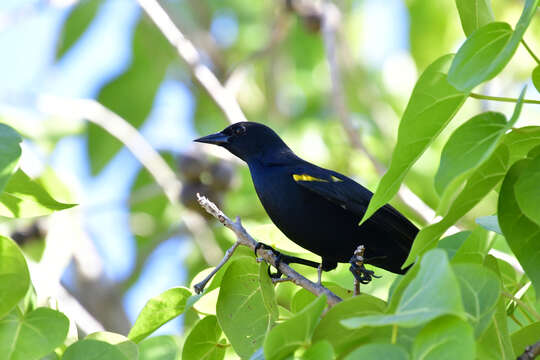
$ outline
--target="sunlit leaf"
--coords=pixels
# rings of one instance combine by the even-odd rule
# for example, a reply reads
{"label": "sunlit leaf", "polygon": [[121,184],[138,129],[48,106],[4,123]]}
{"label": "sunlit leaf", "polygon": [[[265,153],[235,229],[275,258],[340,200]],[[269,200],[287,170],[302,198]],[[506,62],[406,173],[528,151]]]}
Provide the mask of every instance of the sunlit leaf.
{"label": "sunlit leaf", "polygon": [[10,127],[4,124],[0,123],[0,194],[14,170],[17,164],[21,154],[21,149],[20,144],[22,140],[18,133]]}
{"label": "sunlit leaf", "polygon": [[503,69],[513,56],[527,28],[535,13],[540,0],[526,0],[524,9],[514,31],[507,23],[499,22],[493,22],[483,26],[473,33],[465,42],[458,51],[455,57],[448,75],[448,81],[458,89],[465,91],[469,91],[481,83],[494,77]]}
{"label": "sunlit leaf", "polygon": [[379,344],[375,343],[361,346],[346,356],[344,360],[369,359],[374,359],[397,360],[406,360],[410,359],[409,354],[401,347],[397,345],[385,344]]}
{"label": "sunlit leaf", "polygon": [[2,359],[9,360],[38,359],[46,355],[62,344],[67,335],[69,326],[69,321],[65,315],[58,311],[42,307],[23,315],[17,311],[12,312],[0,320],[0,354],[2,354]]}
{"label": "sunlit leaf", "polygon": [[187,360],[220,360],[224,358],[226,349],[219,341],[222,334],[222,330],[219,326],[216,316],[210,315],[199,321],[191,331],[187,337],[183,347],[182,355],[182,359]]}
{"label": "sunlit leaf", "polygon": [[540,322],[535,322],[518,330],[511,334],[511,338],[514,352],[516,354],[522,354],[529,345],[535,344],[538,340],[540,332]]}
{"label": "sunlit leaf", "polygon": [[407,172],[458,111],[466,99],[468,94],[456,89],[448,83],[446,74],[454,55],[445,55],[434,62],[427,68],[417,82],[399,126],[397,143],[392,155],[390,167],[381,180],[375,193],[362,220],[363,222],[372,215],[379,208],[392,199],[397,192]]}
{"label": "sunlit leaf", "polygon": [[509,165],[512,165],[516,161],[525,158],[530,150],[540,144],[540,126],[525,126],[527,127],[515,128],[504,136],[503,142],[508,148],[510,152]]}
{"label": "sunlit leaf", "polygon": [[[458,282],[450,266],[445,252],[440,249],[434,249],[423,256],[418,274],[406,287],[394,313],[379,315],[371,315],[360,317],[354,317],[340,322],[348,328],[359,328],[365,326],[375,326],[398,325],[406,327],[414,327],[441,316],[449,314],[464,317],[462,301],[460,295]],[[443,292],[446,296],[440,296]]]}
{"label": "sunlit leaf", "polygon": [[458,9],[463,29],[466,36],[470,36],[475,30],[489,23],[494,21],[494,15],[491,6],[491,0],[456,0],[456,4]]}
{"label": "sunlit leaf", "polygon": [[448,358],[475,360],[475,346],[473,329],[468,323],[461,319],[451,316],[447,316],[433,320],[424,327],[417,336],[414,341],[412,355],[412,359],[432,360],[436,360]]}
{"label": "sunlit leaf", "polygon": [[305,346],[310,344],[312,335],[323,311],[326,306],[326,296],[322,295],[313,301],[310,305],[306,307],[300,312],[286,321],[277,325],[271,329],[266,338],[263,345],[265,359],[270,360],[279,360],[285,358],[296,350],[300,346]]}
{"label": "sunlit leaf", "polygon": [[489,234],[483,227],[476,227],[470,234],[464,242],[458,249],[452,260],[452,264],[462,263],[479,264],[483,264],[486,255],[487,255],[490,248],[490,243],[488,238]]}
{"label": "sunlit leaf", "polygon": [[170,289],[159,295],[149,300],[145,305],[128,335],[129,339],[137,343],[148,336],[164,324],[183,313],[186,306],[186,301],[192,294],[190,290],[182,287],[176,287]]}
{"label": "sunlit leaf", "polygon": [[453,258],[458,250],[469,236],[472,233],[469,231],[462,231],[445,237],[440,240],[437,245],[438,248],[445,250],[448,256],[449,260],[453,260]]}
{"label": "sunlit leaf", "polygon": [[139,360],[181,360],[181,351],[179,345],[173,336],[165,335],[148,338],[138,343],[139,351]]}
{"label": "sunlit leaf", "polygon": [[62,30],[58,38],[56,53],[56,58],[58,59],[62,58],[65,54],[77,41],[87,29],[97,13],[100,6],[104,1],[101,0],[84,0],[78,2],[69,13],[62,27]]}
{"label": "sunlit leaf", "polygon": [[534,86],[539,93],[540,91],[540,65],[536,66],[532,73],[532,81]]}
{"label": "sunlit leaf", "polygon": [[69,346],[64,353],[62,360],[131,360],[116,346],[103,341],[88,339],[81,340],[74,343]]}
{"label": "sunlit leaf", "polygon": [[103,331],[104,332],[96,332],[88,335],[85,339],[91,339],[106,342],[115,346],[124,354],[126,358],[136,360],[139,356],[139,351],[136,344],[124,336],[116,333]]}
{"label": "sunlit leaf", "polygon": [[269,296],[262,294],[272,287],[271,281],[267,274],[260,276],[261,270],[253,258],[242,257],[232,262],[223,276],[216,308],[218,320],[221,327],[237,354],[243,357],[249,357],[262,345],[266,332],[274,323],[278,316],[274,311],[274,307]]}
{"label": "sunlit leaf", "polygon": [[30,276],[25,259],[20,249],[11,239],[0,236],[0,318],[9,312],[28,292],[30,285]]}
{"label": "sunlit leaf", "polygon": [[322,340],[309,347],[306,351],[302,356],[302,360],[331,360],[335,359],[335,355],[334,350],[332,346],[328,341]]}
{"label": "sunlit leaf", "polygon": [[0,216],[14,218],[33,217],[47,215],[55,211],[62,210],[75,206],[75,204],[66,204],[59,202],[54,199],[36,182],[30,178],[19,168],[11,177],[6,185],[2,194],[0,194]]}

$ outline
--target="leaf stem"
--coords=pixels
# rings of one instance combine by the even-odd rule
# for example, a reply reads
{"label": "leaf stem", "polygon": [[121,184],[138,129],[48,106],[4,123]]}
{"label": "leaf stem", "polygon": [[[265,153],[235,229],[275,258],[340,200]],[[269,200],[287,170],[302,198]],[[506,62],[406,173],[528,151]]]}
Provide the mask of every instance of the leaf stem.
{"label": "leaf stem", "polygon": [[515,316],[515,315],[512,314],[511,316],[510,314],[510,317],[518,326],[523,327],[525,326],[522,324],[521,323]]}
{"label": "leaf stem", "polygon": [[540,314],[535,310],[527,304],[520,299],[519,299],[515,297],[511,294],[503,290],[502,295],[514,301],[515,302],[524,309],[528,311],[537,321],[540,321]]}
{"label": "leaf stem", "polygon": [[394,324],[392,328],[392,337],[391,342],[392,344],[396,344],[397,340],[398,329],[398,325],[396,324]]}
{"label": "leaf stem", "polygon": [[[471,93],[470,92],[469,97],[477,99],[488,100],[504,102],[508,102],[517,103],[518,99],[514,98],[502,97],[497,97],[485,95],[475,93]],[[524,98],[523,103],[535,104],[539,104],[540,106],[540,100],[533,100],[525,99]]]}
{"label": "leaf stem", "polygon": [[524,46],[534,60],[540,65],[540,58],[537,57],[532,50],[527,44],[524,40],[523,38],[521,41]]}

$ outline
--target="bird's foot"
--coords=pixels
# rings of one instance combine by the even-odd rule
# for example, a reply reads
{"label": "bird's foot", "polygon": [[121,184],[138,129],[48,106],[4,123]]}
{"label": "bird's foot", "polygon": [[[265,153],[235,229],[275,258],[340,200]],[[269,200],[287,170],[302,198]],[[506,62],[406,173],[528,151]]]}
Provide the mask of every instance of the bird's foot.
{"label": "bird's foot", "polygon": [[367,284],[372,281],[373,278],[379,278],[382,276],[376,276],[373,271],[366,269],[364,265],[364,257],[363,257],[365,249],[364,245],[360,245],[355,251],[353,256],[349,262],[351,265],[349,269],[352,273],[358,283],[363,284]]}
{"label": "bird's foot", "polygon": [[255,251],[255,256],[257,256],[257,252],[259,249],[270,250],[276,257],[275,266],[277,270],[277,272],[272,274],[270,266],[269,268],[268,266],[268,273],[269,277],[273,279],[273,280],[278,279],[283,275],[281,271],[279,269],[279,263],[284,262],[283,259],[283,255],[272,247],[266,244],[261,242],[257,242],[255,246],[254,253]]}

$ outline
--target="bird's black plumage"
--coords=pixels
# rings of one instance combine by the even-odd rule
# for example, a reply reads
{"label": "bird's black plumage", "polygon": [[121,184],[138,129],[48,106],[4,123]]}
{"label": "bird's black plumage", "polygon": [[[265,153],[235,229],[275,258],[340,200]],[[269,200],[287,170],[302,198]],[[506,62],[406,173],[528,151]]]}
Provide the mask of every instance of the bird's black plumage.
{"label": "bird's black plumage", "polygon": [[225,148],[248,164],[256,192],[266,212],[277,227],[290,239],[302,247],[322,257],[322,269],[326,271],[334,269],[338,262],[348,262],[358,245],[365,245],[365,262],[401,275],[405,271],[400,268],[407,257],[418,230],[409,220],[389,205],[385,205],[360,226],[358,225],[366,210],[372,194],[369,190],[342,174],[316,166],[296,156],[293,152],[272,129],[262,124],[251,122],[242,122],[231,125],[218,133],[201,138],[194,141],[219,145]]}

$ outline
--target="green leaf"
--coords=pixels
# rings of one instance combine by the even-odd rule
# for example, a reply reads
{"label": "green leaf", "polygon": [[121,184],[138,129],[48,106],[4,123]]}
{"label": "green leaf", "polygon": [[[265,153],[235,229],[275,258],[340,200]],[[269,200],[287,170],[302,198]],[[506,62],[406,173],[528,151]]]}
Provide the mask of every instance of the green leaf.
{"label": "green leaf", "polygon": [[540,156],[539,156],[529,161],[529,165],[523,171],[517,180],[514,187],[515,199],[519,207],[525,216],[526,216],[540,227],[540,201],[539,203],[540,195]]}
{"label": "green leaf", "polygon": [[187,337],[183,347],[182,355],[182,359],[187,360],[220,360],[224,358],[226,349],[219,341],[222,334],[222,330],[219,326],[216,316],[210,315],[199,321],[191,331]]}
{"label": "green leaf", "polygon": [[60,34],[58,40],[56,52],[56,59],[61,59],[65,54],[77,41],[86,30],[94,18],[103,0],[84,0],[78,2],[69,13],[64,23]]}
{"label": "green leaf", "polygon": [[[394,313],[350,318],[341,322],[345,326],[351,328],[358,328],[364,326],[382,326],[395,324],[405,327],[414,327],[430,321],[438,317],[449,314],[464,317],[464,313],[460,295],[458,282],[449,263],[445,252],[440,249],[434,249],[424,255],[417,275],[406,287]],[[445,296],[439,296],[444,292]]]}
{"label": "green leaf", "polygon": [[0,318],[10,312],[25,296],[29,290],[30,286],[30,276],[25,259],[20,249],[13,240],[0,235]]}
{"label": "green leaf", "polygon": [[456,5],[458,9],[463,29],[466,36],[470,36],[473,32],[484,25],[494,21],[494,16],[490,0],[456,0]]}
{"label": "green leaf", "polygon": [[125,356],[119,348],[106,342],[92,339],[84,339],[86,340],[81,340],[74,343],[69,346],[64,353],[62,360],[132,360]]}
{"label": "green leaf", "polygon": [[361,346],[346,356],[344,360],[371,359],[400,360],[409,360],[409,355],[404,349],[397,345],[385,344],[379,344],[375,343]]}
{"label": "green leaf", "polygon": [[524,353],[525,349],[529,346],[537,342],[539,338],[540,330],[540,322],[535,322],[518,330],[511,334],[511,338],[513,349],[515,354],[520,354]]}
{"label": "green leaf", "polygon": [[302,360],[331,360],[335,359],[335,355],[334,350],[332,346],[328,341],[323,340],[316,343],[307,349],[305,353],[301,357]]}
{"label": "green leaf", "polygon": [[488,237],[488,232],[481,227],[476,227],[459,249],[457,251],[453,259],[452,258],[452,263],[470,263],[483,264],[486,255],[487,255],[490,248],[490,243]]}
{"label": "green leaf", "polygon": [[412,353],[412,359],[432,360],[449,359],[471,360],[475,359],[475,342],[472,328],[468,323],[461,319],[451,316],[447,316],[433,320],[424,327],[417,336],[414,341]]}
{"label": "green leaf", "polygon": [[407,172],[458,111],[465,101],[469,94],[457,90],[448,83],[446,74],[454,55],[446,55],[438,59],[427,68],[417,82],[399,126],[397,143],[392,156],[390,167],[383,177],[370,203],[362,221],[367,219],[378,209],[390,200],[397,192]]}
{"label": "green leaf", "polygon": [[447,236],[440,240],[437,247],[446,251],[449,260],[453,260],[453,258],[459,249],[472,232],[468,231],[462,231],[457,233]]}
{"label": "green leaf", "polygon": [[103,331],[104,332],[96,332],[88,335],[85,339],[91,339],[106,342],[117,347],[125,356],[127,358],[131,360],[136,360],[139,356],[139,352],[136,344],[124,336],[116,333]]}
{"label": "green leaf", "polygon": [[[507,324],[507,317],[505,307],[505,302],[504,298],[500,297],[497,303],[491,324],[488,328],[477,341],[477,355],[478,359],[509,360],[514,360],[516,357],[513,351]],[[485,266],[496,274],[500,277],[500,274],[496,259],[490,255],[486,257]]]}
{"label": "green leaf", "polygon": [[365,342],[369,339],[369,335],[373,332],[373,328],[366,327],[357,329],[349,329],[343,326],[339,321],[355,316],[363,316],[383,313],[386,306],[385,302],[373,296],[366,294],[362,294],[343,301],[330,308],[326,314],[320,321],[313,334],[313,342],[328,341],[333,346],[337,353],[343,353],[349,351],[355,347],[361,342]]}
{"label": "green leaf", "polygon": [[500,228],[496,214],[491,216],[487,216],[476,218],[475,221],[477,224],[490,231],[500,234],[502,234],[502,230]]}
{"label": "green leaf", "polygon": [[67,204],[59,202],[54,199],[36,182],[30,178],[19,168],[11,177],[4,189],[4,191],[0,196],[0,216],[15,218],[33,217],[47,215],[55,211],[66,209],[74,206],[77,204]]}
{"label": "green leaf", "polygon": [[20,143],[23,141],[18,133],[10,127],[4,124],[0,123],[0,194],[13,172],[17,164],[21,154],[21,150]]}
{"label": "green leaf", "polygon": [[501,285],[499,279],[496,274],[482,265],[465,263],[453,265],[453,268],[460,285],[462,299],[465,310],[469,315],[469,320],[474,329],[474,334],[477,339],[483,333],[490,324],[499,296],[501,289]]}
{"label": "green leaf", "polygon": [[516,161],[525,158],[530,150],[540,144],[540,126],[527,126],[520,128],[515,128],[504,136],[503,143],[507,145],[510,152],[509,165],[512,165]]}
{"label": "green leaf", "polygon": [[0,320],[0,353],[5,360],[20,360],[39,359],[52,351],[63,343],[67,335],[69,326],[69,321],[66,316],[59,312],[51,309],[42,307],[34,310],[24,315],[17,311],[12,312]]}
{"label": "green leaf", "polygon": [[299,346],[309,346],[311,342],[311,338],[316,326],[323,311],[326,306],[326,296],[322,295],[315,299],[312,303],[297,314],[288,320],[278,324],[270,330],[263,344],[264,355],[266,360],[278,360],[283,359],[294,352]]}
{"label": "green leaf", "polygon": [[531,281],[537,293],[540,293],[540,268],[538,265],[538,259],[540,255],[540,226],[523,215],[516,199],[515,186],[521,176],[527,173],[526,170],[540,161],[540,156],[533,159],[526,159],[516,162],[509,170],[503,182],[499,196],[498,209],[498,218],[500,226],[510,247]]}
{"label": "green leaf", "polygon": [[447,214],[438,222],[430,225],[422,229],[416,237],[408,257],[403,266],[403,268],[414,262],[416,258],[430,249],[436,247],[438,239],[453,225],[468,212],[495,187],[504,176],[506,172],[508,159],[508,150],[506,145],[501,144],[489,159],[478,168],[474,172],[468,180],[464,188],[456,198],[452,204]]}
{"label": "green leaf", "polygon": [[291,302],[291,310],[294,314],[299,312],[313,302],[317,296],[314,294],[310,292],[305,289],[299,289],[294,295]]}
{"label": "green leaf", "polygon": [[270,299],[263,293],[271,281],[267,275],[259,276],[262,271],[253,258],[242,257],[232,262],[227,269],[222,280],[216,307],[216,311],[219,323],[221,327],[237,354],[242,357],[250,357],[262,344],[267,331],[277,319],[273,309],[275,307],[269,303]]}
{"label": "green leaf", "polygon": [[152,337],[146,339],[142,341],[138,344],[139,350],[139,360],[181,360],[181,353],[180,348],[174,337],[169,335],[164,335],[160,336]]}
{"label": "green leaf", "polygon": [[460,48],[455,57],[448,75],[449,82],[459,89],[465,91],[469,91],[484,81],[494,78],[506,65],[510,60],[514,54],[529,24],[535,13],[540,0],[526,0],[525,7],[514,32],[508,23],[498,22],[494,22],[484,25],[473,33]]}
{"label": "green leaf", "polygon": [[536,66],[532,73],[532,81],[534,86],[539,93],[540,91],[540,65]]}
{"label": "green leaf", "polygon": [[[133,59],[128,69],[122,74],[104,86],[98,96],[98,101],[137,128],[141,126],[151,111],[156,93],[165,76],[168,66],[173,58],[174,53],[171,46],[156,26],[146,17],[142,15],[136,27],[133,38],[132,51]],[[87,137],[87,151],[90,161],[92,175],[99,173],[123,145],[99,126],[89,123]]]}
{"label": "green leaf", "polygon": [[176,287],[170,289],[159,295],[149,300],[145,305],[128,335],[129,339],[137,343],[148,336],[164,324],[183,313],[185,309],[187,300],[192,294],[189,289],[182,287]]}
{"label": "green leaf", "polygon": [[503,135],[506,129],[506,119],[503,114],[495,112],[485,112],[470,119],[455,130],[443,148],[439,167],[435,177],[435,188],[440,196],[451,182],[456,180],[462,175],[475,168],[487,159],[492,154],[500,139]]}

